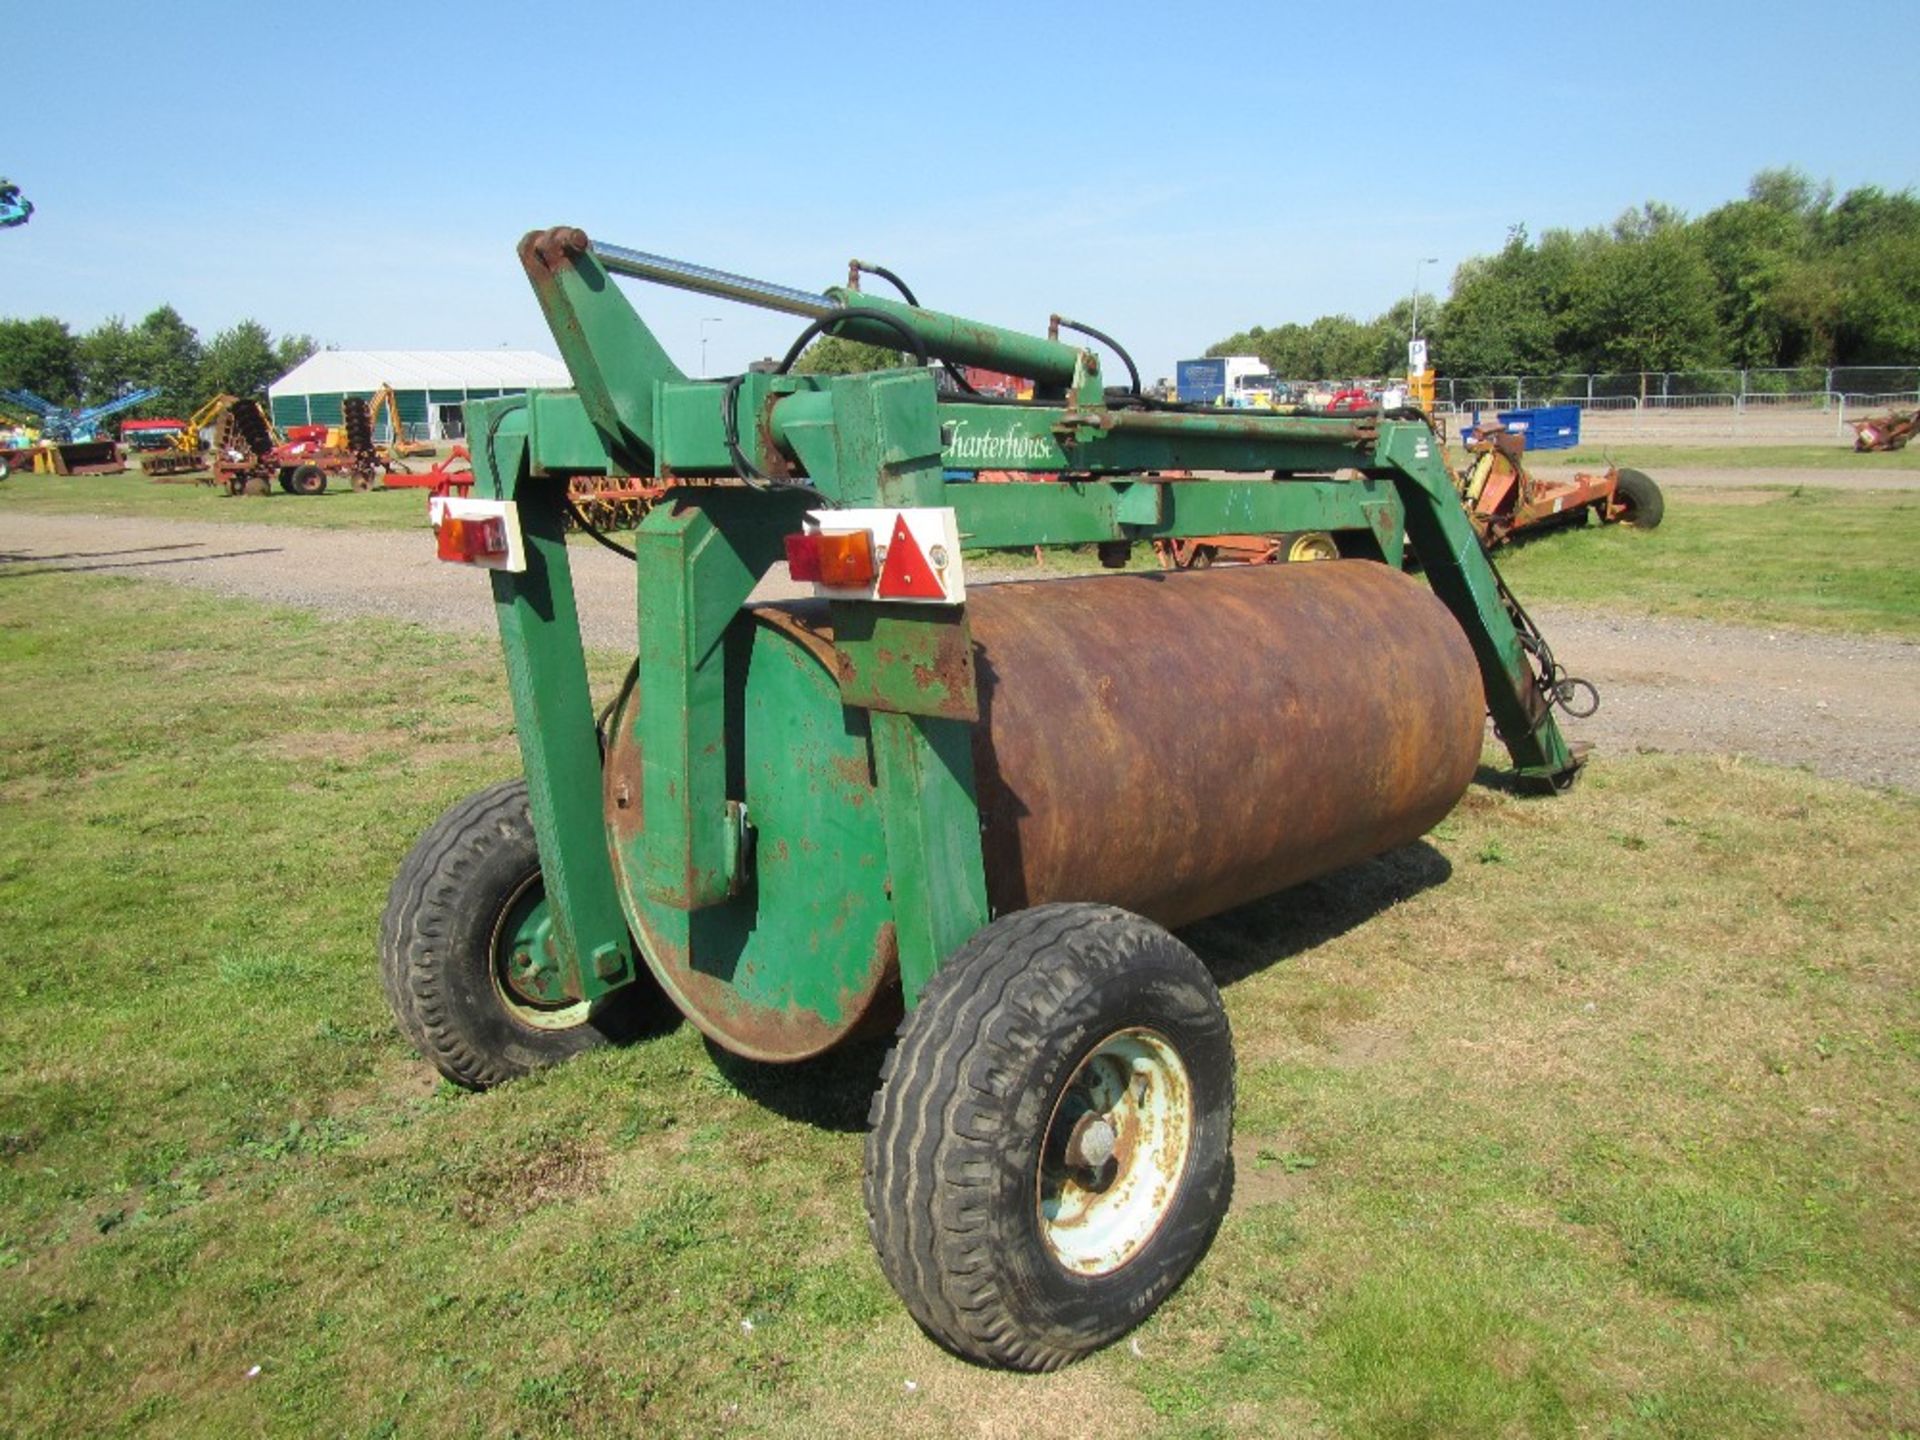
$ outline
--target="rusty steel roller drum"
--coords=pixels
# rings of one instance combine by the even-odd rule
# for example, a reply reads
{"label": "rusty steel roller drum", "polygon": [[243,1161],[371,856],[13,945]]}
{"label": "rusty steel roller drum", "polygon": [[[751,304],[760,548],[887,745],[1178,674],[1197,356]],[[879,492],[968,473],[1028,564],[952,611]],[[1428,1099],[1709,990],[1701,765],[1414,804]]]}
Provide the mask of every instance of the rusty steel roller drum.
{"label": "rusty steel roller drum", "polygon": [[989,893],[996,914],[1062,899],[1108,902],[1175,927],[1411,842],[1444,817],[1465,791],[1481,756],[1484,708],[1480,678],[1466,638],[1451,614],[1426,588],[1379,562],[1344,561],[980,586],[969,597],[984,716],[974,749]]}
{"label": "rusty steel roller drum", "polygon": [[[1427,589],[1379,562],[1337,561],[974,586],[967,600],[982,714],[971,736],[989,900],[995,916],[1051,901],[1104,901],[1175,927],[1415,840],[1449,811],[1470,783],[1482,748],[1483,691],[1465,635]],[[752,883],[727,903],[688,913],[650,897],[634,860],[645,826],[633,693],[613,722],[606,764],[608,835],[628,922],[652,970],[685,1014],[724,1047],[757,1060],[798,1060],[894,1025],[902,1010],[886,843],[875,795],[867,712],[842,705],[828,607],[807,601],[744,611],[729,644],[729,762],[755,828]]]}

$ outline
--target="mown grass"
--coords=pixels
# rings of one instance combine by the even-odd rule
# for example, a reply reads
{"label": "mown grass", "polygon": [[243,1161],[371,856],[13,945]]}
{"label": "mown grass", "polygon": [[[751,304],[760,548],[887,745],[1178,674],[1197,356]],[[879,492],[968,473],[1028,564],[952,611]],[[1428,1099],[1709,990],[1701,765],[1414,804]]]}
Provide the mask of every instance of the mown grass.
{"label": "mown grass", "polygon": [[1667,489],[1665,521],[1654,531],[1597,525],[1546,532],[1500,551],[1497,562],[1523,599],[1766,625],[1912,636],[1920,633],[1920,568],[1912,559],[1920,548],[1920,494],[1787,488],[1746,491]]}
{"label": "mown grass", "polygon": [[1920,1002],[1905,900],[1915,892],[1915,800],[1734,762],[1601,755],[1572,795],[1537,801],[1482,783],[1426,843],[1187,932],[1224,981],[1241,1061],[1234,1209],[1200,1272],[1130,1343],[1050,1378],[999,1376],[954,1362],[918,1335],[876,1271],[858,1205],[861,1127],[879,1055],[868,1049],[789,1072],[717,1061],[689,1028],[477,1097],[440,1087],[394,1035],[373,979],[373,935],[389,878],[411,839],[452,799],[516,767],[495,647],[377,622],[342,625],[140,582],[38,575],[0,580],[0,914],[0,1411],[11,1434],[674,1435],[1509,1435],[1889,1436],[1919,1429]]}
{"label": "mown grass", "polygon": [[1868,475],[1920,470],[1920,448],[1910,446],[1903,451],[1861,454],[1853,452],[1851,432],[1827,445],[1748,445],[1726,444],[1680,445],[1641,444],[1629,441],[1603,446],[1581,446],[1570,450],[1534,452],[1528,463],[1548,471],[1576,468],[1600,469],[1610,462],[1648,471],[1658,480],[1660,468],[1761,470],[1766,471],[1840,471]]}
{"label": "mown grass", "polygon": [[[224,489],[198,483],[191,476],[160,484],[133,470],[120,475],[66,477],[17,473],[0,483],[0,518],[10,513],[70,515],[96,514],[196,521],[242,521],[335,528],[418,529],[425,525],[426,492],[419,489],[355,492],[349,482],[334,478],[323,496],[291,496],[277,489],[265,496],[230,496]],[[416,469],[429,462],[415,461]]]}
{"label": "mown grass", "polygon": [[[1920,569],[1911,558],[1920,551],[1920,494],[1781,486],[1734,490],[1668,489],[1664,523],[1652,532],[1596,524],[1538,532],[1496,552],[1496,561],[1526,604],[1573,604],[1617,611],[1846,632],[1920,636]],[[1036,563],[1028,551],[969,552],[969,559],[996,578],[1099,572],[1094,547],[1048,549]],[[1155,568],[1151,547],[1136,545],[1128,569]]]}

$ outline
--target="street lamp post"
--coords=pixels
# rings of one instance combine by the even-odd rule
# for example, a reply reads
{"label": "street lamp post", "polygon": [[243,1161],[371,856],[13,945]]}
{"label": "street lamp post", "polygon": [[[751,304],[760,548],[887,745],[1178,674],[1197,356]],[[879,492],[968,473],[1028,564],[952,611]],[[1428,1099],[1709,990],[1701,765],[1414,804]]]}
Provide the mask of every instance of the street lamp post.
{"label": "street lamp post", "polygon": [[1420,279],[1421,271],[1424,266],[1438,263],[1437,257],[1429,257],[1417,261],[1413,289],[1412,321],[1410,335],[1410,340],[1417,340],[1419,336],[1418,326],[1420,295]]}
{"label": "street lamp post", "polygon": [[707,378],[707,326],[711,324],[722,323],[724,317],[704,317],[699,322],[700,358],[700,375],[702,379]]}

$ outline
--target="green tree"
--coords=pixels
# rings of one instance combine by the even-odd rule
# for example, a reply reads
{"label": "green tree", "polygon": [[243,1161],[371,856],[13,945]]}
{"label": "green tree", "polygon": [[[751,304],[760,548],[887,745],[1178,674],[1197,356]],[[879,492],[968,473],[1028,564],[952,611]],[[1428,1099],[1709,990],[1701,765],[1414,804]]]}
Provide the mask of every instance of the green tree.
{"label": "green tree", "polygon": [[1762,169],[1754,175],[1748,185],[1748,200],[1753,204],[1781,215],[1808,221],[1815,219],[1827,210],[1833,199],[1831,184],[1816,184],[1796,167]]}
{"label": "green tree", "polygon": [[113,316],[84,334],[78,341],[78,354],[84,400],[89,404],[101,404],[124,392],[128,387],[139,383],[134,372],[135,358],[132,334],[122,317]]}
{"label": "green tree", "polygon": [[153,404],[142,408],[147,413],[188,414],[198,402],[202,348],[196,332],[171,305],[162,305],[142,319],[129,335],[129,356],[132,382],[161,388],[162,393]]}
{"label": "green tree", "polygon": [[1802,265],[1811,239],[1806,221],[1798,214],[1752,199],[1724,205],[1702,218],[1695,230],[1700,250],[1715,279],[1717,317],[1730,363],[1743,367],[1768,367],[1800,361],[1805,336],[1796,334],[1781,303],[1798,267]]}
{"label": "green tree", "polygon": [[274,346],[276,364],[278,368],[277,378],[286,374],[317,352],[320,347],[311,335],[301,333],[281,337]]}
{"label": "green tree", "polygon": [[71,406],[81,397],[78,343],[64,322],[48,316],[31,319],[0,319],[0,389],[25,389],[57,405]]}
{"label": "green tree", "polygon": [[1716,313],[1716,278],[1688,226],[1675,213],[1650,207],[1624,215],[1608,238],[1590,237],[1571,276],[1558,358],[1576,368],[1605,371],[1661,371],[1720,365],[1726,361]]}
{"label": "green tree", "polygon": [[205,347],[199,374],[198,393],[207,396],[224,393],[243,397],[260,393],[284,372],[269,332],[257,322],[249,318],[216,335]]}
{"label": "green tree", "polygon": [[1890,194],[1874,186],[1849,192],[1820,221],[1822,248],[1835,290],[1833,316],[1834,362],[1843,365],[1911,365],[1920,359],[1920,201],[1909,192]]}
{"label": "green tree", "polygon": [[1503,375],[1540,373],[1563,369],[1562,333],[1572,277],[1581,243],[1566,231],[1550,231],[1538,245],[1531,244],[1524,226],[1514,226],[1503,249],[1495,256],[1470,258],[1456,270],[1450,296],[1443,307],[1431,356],[1435,368],[1456,376]]}
{"label": "green tree", "polygon": [[898,367],[906,363],[900,354],[885,347],[865,344],[829,334],[816,339],[802,354],[793,366],[795,373],[812,374],[846,374]]}

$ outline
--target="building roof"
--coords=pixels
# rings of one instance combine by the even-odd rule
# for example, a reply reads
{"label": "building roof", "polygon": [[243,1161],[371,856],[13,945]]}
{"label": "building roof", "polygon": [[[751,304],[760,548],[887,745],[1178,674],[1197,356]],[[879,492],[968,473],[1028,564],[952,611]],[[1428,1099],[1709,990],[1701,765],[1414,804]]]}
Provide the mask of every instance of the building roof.
{"label": "building roof", "polygon": [[511,389],[569,387],[572,380],[561,361],[537,351],[497,349],[465,351],[384,351],[320,350],[268,387],[270,396],[371,392],[388,383],[398,390]]}

